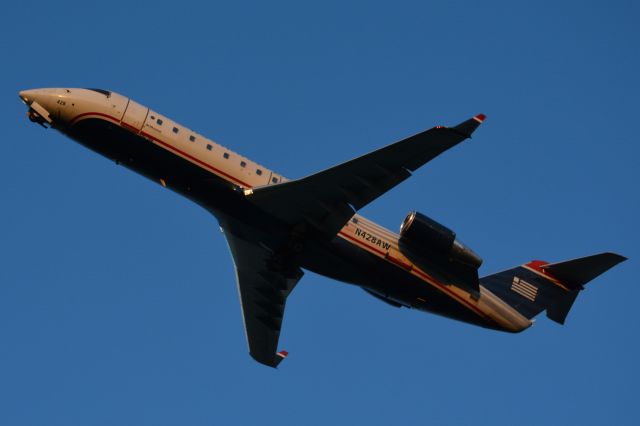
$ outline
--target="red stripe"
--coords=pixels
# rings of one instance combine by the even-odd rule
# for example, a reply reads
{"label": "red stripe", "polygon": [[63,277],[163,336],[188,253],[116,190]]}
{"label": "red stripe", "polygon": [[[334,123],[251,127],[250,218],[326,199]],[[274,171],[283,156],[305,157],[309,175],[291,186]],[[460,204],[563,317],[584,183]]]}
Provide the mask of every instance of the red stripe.
{"label": "red stripe", "polygon": [[411,264],[408,264],[403,262],[399,259],[388,255],[388,252],[385,257],[388,260],[406,270],[411,271],[413,268]]}
{"label": "red stripe", "polygon": [[542,273],[542,274],[546,274],[543,268],[543,266],[544,266],[548,264],[548,262],[539,260],[534,260],[524,265],[532,269],[534,269]]}
{"label": "red stripe", "polygon": [[136,133],[140,132],[141,129],[139,129],[126,123],[123,121],[122,120],[121,125],[131,130]]}
{"label": "red stripe", "polygon": [[69,126],[73,125],[74,124],[81,118],[86,117],[84,116],[94,115],[101,116],[111,120],[119,124],[120,122],[119,120],[112,116],[105,114],[97,112],[86,112],[88,113],[83,113],[78,115],[71,120],[68,125]]}
{"label": "red stripe", "polygon": [[546,271],[545,266],[549,264],[548,262],[539,260],[533,260],[523,266],[541,275],[545,278],[564,289],[570,292],[570,289],[558,279],[551,274]]}
{"label": "red stripe", "polygon": [[247,188],[251,188],[251,185],[236,178],[222,171],[187,153],[182,151],[159,139],[145,132],[141,132],[141,136],[142,135],[149,138],[165,147],[170,150],[183,156],[187,158],[193,162],[199,164],[204,167],[215,173],[223,176],[238,183],[242,186]]}
{"label": "red stripe", "polygon": [[[145,132],[140,132],[141,135],[150,139],[165,147],[171,151],[189,159],[190,161],[199,165],[217,174],[225,177],[245,187],[249,188],[253,187],[251,185],[238,179],[195,157],[185,152],[180,150],[165,142]],[[74,124],[81,118],[91,115],[104,117],[114,122],[132,130],[137,133],[139,130],[119,120],[112,116],[106,114],[95,112],[89,112],[78,115],[69,122],[69,126]]]}

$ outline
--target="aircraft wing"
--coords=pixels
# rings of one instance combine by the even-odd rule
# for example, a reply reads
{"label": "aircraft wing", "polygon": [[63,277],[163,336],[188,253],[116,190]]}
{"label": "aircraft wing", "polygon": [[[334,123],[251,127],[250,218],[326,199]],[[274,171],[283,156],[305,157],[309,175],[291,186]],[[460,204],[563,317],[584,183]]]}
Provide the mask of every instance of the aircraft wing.
{"label": "aircraft wing", "polygon": [[265,211],[292,226],[310,226],[332,238],[357,211],[409,177],[411,173],[438,155],[468,138],[486,117],[480,114],[454,127],[438,126],[344,163],[306,177],[276,185],[260,187],[244,191],[249,199]]}
{"label": "aircraft wing", "polygon": [[236,268],[237,284],[246,336],[250,354],[256,361],[275,368],[288,355],[286,351],[278,351],[277,347],[287,298],[304,273],[297,267],[289,267],[267,249],[239,237],[229,228],[223,228]]}

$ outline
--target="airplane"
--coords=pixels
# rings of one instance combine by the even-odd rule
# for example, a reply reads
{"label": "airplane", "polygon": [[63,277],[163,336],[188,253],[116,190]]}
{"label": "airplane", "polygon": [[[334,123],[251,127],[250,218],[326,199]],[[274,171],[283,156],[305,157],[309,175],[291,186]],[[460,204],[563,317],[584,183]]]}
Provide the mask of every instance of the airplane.
{"label": "airplane", "polygon": [[28,107],[28,119],[42,126],[54,128],[88,148],[195,202],[216,216],[234,260],[242,315],[250,355],[258,362],[275,368],[289,353],[277,348],[287,298],[307,270],[359,287],[372,296],[394,307],[413,308],[494,330],[516,333],[531,327],[534,317],[544,311],[551,320],[563,324],[577,296],[587,283],[627,258],[607,252],[562,262],[551,263],[537,260],[480,278],[478,272],[483,259],[458,239],[454,231],[415,210],[406,216],[397,234],[355,213],[360,209],[408,178],[421,166],[470,137],[486,118],[481,113],[453,127],[437,126],[341,164],[302,178],[291,180],[226,148],[157,112],[113,91],[89,88],[47,88],[20,91],[19,96]]}

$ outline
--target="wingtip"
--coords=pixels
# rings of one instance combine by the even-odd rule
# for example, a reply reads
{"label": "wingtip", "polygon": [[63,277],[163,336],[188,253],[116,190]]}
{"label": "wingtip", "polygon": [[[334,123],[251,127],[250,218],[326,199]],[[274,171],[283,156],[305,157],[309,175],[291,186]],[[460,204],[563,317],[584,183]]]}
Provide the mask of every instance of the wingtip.
{"label": "wingtip", "polygon": [[288,356],[288,351],[284,350],[282,350],[278,352],[277,351],[272,367],[277,368],[282,361]]}
{"label": "wingtip", "polygon": [[485,121],[486,117],[486,115],[481,113],[477,115],[474,118],[477,122],[482,123]]}
{"label": "wingtip", "polygon": [[623,262],[629,259],[627,257],[614,252],[607,252],[606,254],[615,261],[616,261],[616,264],[619,263]]}
{"label": "wingtip", "polygon": [[483,122],[486,118],[485,114],[479,114],[463,122],[452,128],[455,131],[466,138],[470,138],[472,134]]}

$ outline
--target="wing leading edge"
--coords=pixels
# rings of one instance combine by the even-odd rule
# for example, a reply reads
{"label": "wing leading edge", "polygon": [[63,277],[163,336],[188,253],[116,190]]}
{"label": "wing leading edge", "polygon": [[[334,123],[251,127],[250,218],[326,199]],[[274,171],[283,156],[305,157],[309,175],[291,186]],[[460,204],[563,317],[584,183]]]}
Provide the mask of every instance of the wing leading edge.
{"label": "wing leading edge", "polygon": [[307,228],[311,227],[330,238],[334,236],[357,211],[409,177],[411,173],[440,154],[468,138],[485,119],[484,114],[480,114],[454,127],[438,126],[344,163],[306,177],[276,185],[261,187],[246,191],[249,200],[267,212],[292,226]]}

